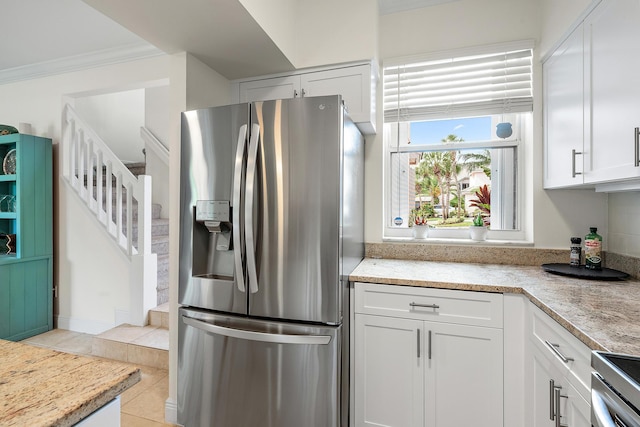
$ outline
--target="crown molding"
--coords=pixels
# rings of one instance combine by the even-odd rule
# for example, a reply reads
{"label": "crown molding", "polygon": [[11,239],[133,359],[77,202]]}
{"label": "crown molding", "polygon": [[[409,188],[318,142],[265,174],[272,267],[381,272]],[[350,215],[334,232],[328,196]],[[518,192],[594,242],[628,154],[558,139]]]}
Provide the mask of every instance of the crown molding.
{"label": "crown molding", "polygon": [[164,55],[164,52],[149,44],[144,43],[111,48],[79,55],[70,56],[48,61],[23,66],[0,70],[0,85],[15,82],[45,77],[53,75],[73,72],[92,68],[137,60],[157,56]]}

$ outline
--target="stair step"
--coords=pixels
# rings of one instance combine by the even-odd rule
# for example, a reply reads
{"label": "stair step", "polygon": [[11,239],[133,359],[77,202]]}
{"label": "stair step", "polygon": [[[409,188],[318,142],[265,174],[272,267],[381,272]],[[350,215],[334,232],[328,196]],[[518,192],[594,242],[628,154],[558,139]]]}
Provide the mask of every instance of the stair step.
{"label": "stair step", "polygon": [[141,327],[123,324],[102,333],[93,337],[92,342],[92,354],[95,356],[163,369],[168,369],[169,332],[168,328],[156,326],[147,326]]}
{"label": "stair step", "polygon": [[128,163],[124,165],[130,170],[130,172],[135,176],[144,175],[146,170],[146,164],[143,162],[140,162],[136,163]]}
{"label": "stair step", "polygon": [[[152,218],[151,231],[151,236],[158,236],[169,235],[169,219],[161,218]],[[137,235],[138,223],[134,222],[132,225],[132,229],[134,240]]]}
{"label": "stair step", "polygon": [[169,329],[169,306],[168,302],[162,304],[151,310],[150,309],[149,315],[150,325],[153,326],[165,328]]}

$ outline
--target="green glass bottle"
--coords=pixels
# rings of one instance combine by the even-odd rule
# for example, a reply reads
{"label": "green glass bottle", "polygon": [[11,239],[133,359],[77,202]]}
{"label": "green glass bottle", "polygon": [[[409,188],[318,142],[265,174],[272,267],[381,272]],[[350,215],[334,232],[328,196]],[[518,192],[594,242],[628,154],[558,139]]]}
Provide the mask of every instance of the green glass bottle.
{"label": "green glass bottle", "polygon": [[585,266],[587,269],[600,270],[602,267],[602,237],[597,234],[597,227],[590,227],[590,233],[585,236],[584,244],[585,258]]}

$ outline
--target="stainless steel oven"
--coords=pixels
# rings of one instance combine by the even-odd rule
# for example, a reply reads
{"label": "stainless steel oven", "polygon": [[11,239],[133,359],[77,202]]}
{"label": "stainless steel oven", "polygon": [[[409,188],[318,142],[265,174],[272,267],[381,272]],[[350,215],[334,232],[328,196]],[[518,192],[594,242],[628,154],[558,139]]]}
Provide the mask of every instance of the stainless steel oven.
{"label": "stainless steel oven", "polygon": [[592,384],[591,421],[592,427],[640,427],[640,377],[640,357],[596,351],[592,355],[592,366],[595,370],[592,374]]}

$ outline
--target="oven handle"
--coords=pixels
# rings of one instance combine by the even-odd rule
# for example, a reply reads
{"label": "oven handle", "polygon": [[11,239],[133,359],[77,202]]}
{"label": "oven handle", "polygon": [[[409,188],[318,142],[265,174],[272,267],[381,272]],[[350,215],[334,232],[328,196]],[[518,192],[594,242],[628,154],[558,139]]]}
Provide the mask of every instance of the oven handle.
{"label": "oven handle", "polygon": [[597,423],[596,427],[627,427],[621,420],[617,424],[612,418],[608,410],[604,399],[601,393],[594,389],[592,392],[592,412],[594,416]]}
{"label": "oven handle", "polygon": [[181,316],[185,324],[215,335],[219,335],[246,340],[258,341],[271,343],[286,344],[319,345],[324,345],[329,344],[331,340],[331,336],[325,335],[304,335],[282,334],[276,334],[225,327],[212,324],[183,315]]}

